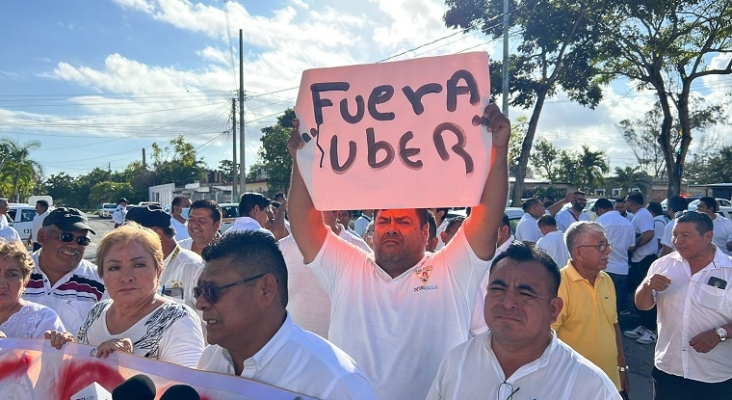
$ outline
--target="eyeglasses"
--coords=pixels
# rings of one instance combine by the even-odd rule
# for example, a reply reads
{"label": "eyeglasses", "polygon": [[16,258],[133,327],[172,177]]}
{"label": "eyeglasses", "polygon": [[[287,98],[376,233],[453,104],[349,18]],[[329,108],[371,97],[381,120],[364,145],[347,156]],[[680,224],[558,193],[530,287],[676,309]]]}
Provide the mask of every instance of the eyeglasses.
{"label": "eyeglasses", "polygon": [[258,279],[267,274],[263,273],[252,277],[229,284],[221,286],[216,286],[210,283],[204,282],[199,284],[199,286],[193,288],[194,298],[197,299],[202,295],[210,304],[214,304],[218,302],[220,292],[228,288],[238,285],[244,284]]}
{"label": "eyeglasses", "polygon": [[516,392],[518,392],[520,388],[518,387],[514,390],[512,385],[508,383],[504,382],[499,387],[498,396],[498,400],[510,400]]}
{"label": "eyeglasses", "polygon": [[584,245],[576,246],[576,248],[585,247],[593,247],[598,248],[599,252],[603,253],[608,249],[612,247],[612,242],[608,242],[604,243],[601,243],[597,245]]}
{"label": "eyeglasses", "polygon": [[91,243],[91,239],[85,236],[76,236],[73,234],[68,232],[64,232],[59,235],[59,239],[63,242],[69,243],[75,240],[78,245],[85,247]]}

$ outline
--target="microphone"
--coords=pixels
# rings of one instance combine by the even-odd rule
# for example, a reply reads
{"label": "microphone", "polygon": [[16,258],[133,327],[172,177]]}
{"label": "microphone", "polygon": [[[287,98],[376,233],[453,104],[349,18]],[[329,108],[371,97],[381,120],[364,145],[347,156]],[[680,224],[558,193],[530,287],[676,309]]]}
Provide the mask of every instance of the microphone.
{"label": "microphone", "polygon": [[200,400],[200,396],[191,386],[182,384],[178,384],[172,386],[166,390],[160,398],[160,400]]}
{"label": "microphone", "polygon": [[154,400],[156,395],[156,389],[154,384],[150,378],[142,374],[138,374],[128,379],[115,388],[112,392],[112,400]]}

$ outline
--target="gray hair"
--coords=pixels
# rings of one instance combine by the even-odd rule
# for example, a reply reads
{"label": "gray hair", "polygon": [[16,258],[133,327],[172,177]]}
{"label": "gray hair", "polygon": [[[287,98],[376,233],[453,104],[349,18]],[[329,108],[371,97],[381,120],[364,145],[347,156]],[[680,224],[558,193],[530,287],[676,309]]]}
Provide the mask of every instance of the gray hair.
{"label": "gray hair", "polygon": [[7,205],[9,204],[9,200],[6,198],[0,198],[0,205],[5,204],[3,205]]}
{"label": "gray hair", "polygon": [[598,222],[579,221],[570,225],[564,235],[565,244],[570,254],[570,258],[574,256],[574,250],[581,235],[589,233],[598,233],[604,236],[606,232],[602,226]]}

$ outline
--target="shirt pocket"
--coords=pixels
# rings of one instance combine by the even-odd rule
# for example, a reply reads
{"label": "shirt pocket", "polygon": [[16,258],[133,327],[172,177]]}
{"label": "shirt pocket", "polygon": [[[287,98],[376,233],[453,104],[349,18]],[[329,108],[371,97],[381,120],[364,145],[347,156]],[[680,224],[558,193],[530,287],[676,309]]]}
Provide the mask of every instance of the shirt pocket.
{"label": "shirt pocket", "polygon": [[719,310],[723,308],[725,297],[725,290],[703,283],[697,287],[694,297],[695,302],[704,308],[715,310]]}

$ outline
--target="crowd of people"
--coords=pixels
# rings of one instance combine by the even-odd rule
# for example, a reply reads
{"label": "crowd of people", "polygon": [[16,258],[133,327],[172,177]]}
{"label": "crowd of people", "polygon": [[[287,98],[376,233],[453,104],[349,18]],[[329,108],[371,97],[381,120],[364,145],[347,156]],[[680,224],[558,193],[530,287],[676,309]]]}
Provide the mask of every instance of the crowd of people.
{"label": "crowd of people", "polygon": [[[510,123],[494,104],[486,108],[484,119],[493,138],[492,163],[479,204],[471,207],[468,217],[449,218],[446,208],[364,210],[352,224],[349,210],[317,211],[302,178],[295,154],[304,144],[296,124],[287,146],[294,161],[290,195],[280,194],[272,201],[257,193],[242,194],[237,221],[220,235],[222,213],[215,201],[175,197],[169,214],[156,205],[127,209],[123,198],[114,216],[115,228],[98,242],[95,265],[83,257],[94,233],[84,213],[72,208],[36,209],[43,217],[29,244],[37,245],[31,255],[18,240],[0,240],[0,329],[10,338],[44,338],[60,350],[68,341],[94,345],[99,358],[120,351],[203,370],[236,375],[321,399],[591,399],[623,399],[631,394],[621,334],[656,347],[653,375],[654,399],[732,399],[732,344],[724,342],[732,327],[732,263],[726,251],[732,248],[732,224],[716,214],[715,204],[704,199],[698,212],[684,212],[688,205],[682,197],[669,198],[667,224],[661,209],[636,192],[615,201],[600,198],[595,204],[596,222],[585,213],[586,197],[578,191],[557,202],[528,199],[514,235],[504,209],[508,187],[507,158]],[[617,317],[636,310],[641,314],[641,326],[621,333]],[[626,300],[634,293],[634,308]]]}

